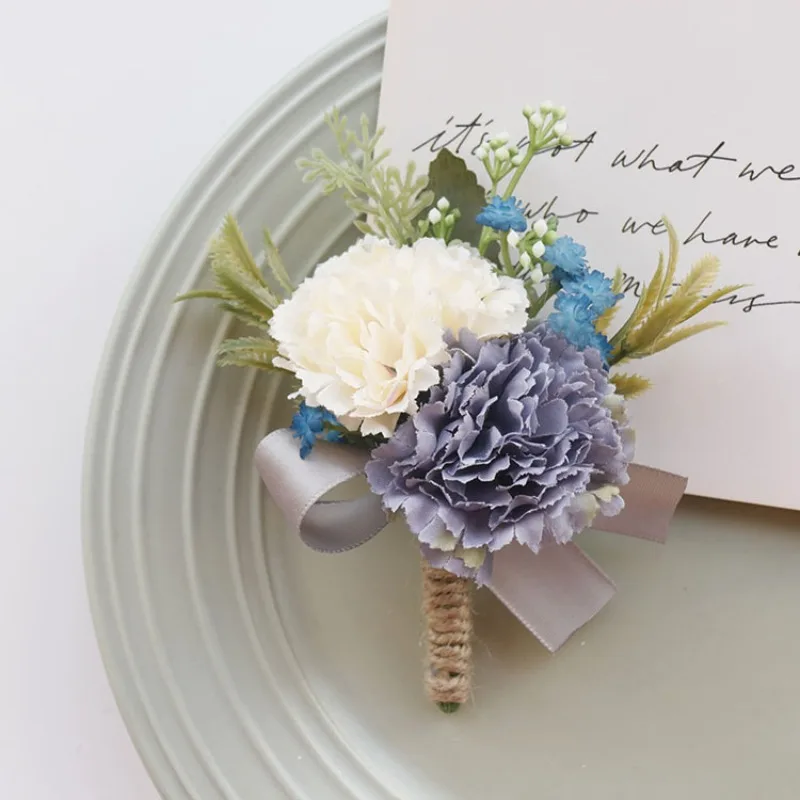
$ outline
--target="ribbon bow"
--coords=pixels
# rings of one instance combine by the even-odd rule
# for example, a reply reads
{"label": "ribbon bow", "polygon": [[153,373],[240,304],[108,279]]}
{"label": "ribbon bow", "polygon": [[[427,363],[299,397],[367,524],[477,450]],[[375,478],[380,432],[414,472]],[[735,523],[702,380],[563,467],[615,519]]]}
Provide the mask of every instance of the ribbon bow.
{"label": "ribbon bow", "polygon": [[[278,429],[263,439],[257,448],[254,461],[267,489],[303,542],[317,552],[340,553],[364,544],[387,525],[388,520],[379,497],[370,492],[353,500],[334,501],[321,499],[330,491],[362,473],[370,455],[364,449],[319,441],[308,459],[302,460],[290,429]],[[575,544],[545,543],[537,554],[516,541],[495,553],[491,577],[486,585],[550,652],[557,650],[577,630],[597,614],[614,594],[615,586],[606,574]],[[593,528],[661,543],[666,539],[669,523],[688,483],[685,477],[632,463],[629,468],[630,481],[622,490],[626,508],[615,517],[597,516]]]}

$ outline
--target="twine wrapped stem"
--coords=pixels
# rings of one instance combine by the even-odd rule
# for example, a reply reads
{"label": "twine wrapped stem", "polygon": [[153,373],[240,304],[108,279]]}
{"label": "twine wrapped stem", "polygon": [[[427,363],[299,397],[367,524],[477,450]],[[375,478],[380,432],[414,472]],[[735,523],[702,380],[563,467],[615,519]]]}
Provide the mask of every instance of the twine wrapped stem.
{"label": "twine wrapped stem", "polygon": [[425,621],[426,662],[425,667],[425,687],[428,695],[444,712],[451,713],[468,700],[471,693],[472,663],[472,583],[469,579],[458,577],[445,570],[433,567],[423,560],[422,569],[423,610]]}

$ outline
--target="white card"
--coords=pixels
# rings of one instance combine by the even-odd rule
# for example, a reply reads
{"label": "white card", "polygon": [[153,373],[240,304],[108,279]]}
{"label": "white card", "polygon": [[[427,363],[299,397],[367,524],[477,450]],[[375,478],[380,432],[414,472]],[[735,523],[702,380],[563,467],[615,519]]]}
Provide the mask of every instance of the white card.
{"label": "white card", "polygon": [[[730,324],[698,335],[664,352],[622,366],[652,378],[655,387],[629,404],[637,433],[637,462],[688,475],[690,494],[800,509],[797,457],[800,447],[800,116],[796,98],[797,32],[800,28],[800,6],[781,0],[680,0],[656,7],[632,0],[563,0],[555,5],[502,0],[486,4],[449,0],[396,0],[391,7],[380,115],[395,162],[415,158],[423,167],[443,145],[465,157],[485,185],[485,174],[471,152],[486,134],[508,131],[514,143],[526,137],[522,106],[548,99],[568,107],[568,126],[577,143],[571,150],[537,156],[515,194],[535,211],[563,214],[559,230],[587,246],[589,264],[611,275],[618,265],[633,277],[648,278],[656,268],[659,251],[667,249],[667,237],[651,231],[663,213],[673,223],[682,242],[679,276],[708,251],[722,259],[721,284],[748,283],[749,287],[710,309],[698,320],[723,319]],[[631,294],[618,320],[630,309]]]}

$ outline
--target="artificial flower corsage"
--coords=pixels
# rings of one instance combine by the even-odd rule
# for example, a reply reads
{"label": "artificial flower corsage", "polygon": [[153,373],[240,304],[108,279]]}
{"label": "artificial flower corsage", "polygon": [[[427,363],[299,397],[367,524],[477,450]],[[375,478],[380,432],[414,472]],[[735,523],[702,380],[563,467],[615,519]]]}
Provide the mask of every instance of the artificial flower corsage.
{"label": "artificial flower corsage", "polygon": [[[670,246],[627,319],[614,325],[623,295],[623,272],[610,277],[589,266],[584,247],[559,231],[556,216],[531,220],[514,190],[537,152],[572,146],[563,109],[544,102],[536,109],[525,107],[528,143],[518,150],[502,132],[477,149],[483,184],[459,157],[441,149],[425,176],[392,167],[365,119],[356,133],[335,110],[326,117],[339,149],[336,160],[318,150],[299,163],[307,181],[320,181],[325,193],[341,192],[363,237],[346,251],[327,259],[296,287],[267,231],[261,268],[230,216],[211,245],[211,269],[217,287],[182,296],[219,299],[223,308],[258,330],[258,335],[223,342],[219,363],[270,370],[289,378],[297,410],[290,429],[273,431],[257,446],[256,463],[269,491],[304,541],[317,550],[336,553],[358,546],[386,526],[387,515],[402,514],[422,553],[426,651],[425,683],[430,697],[446,711],[455,710],[471,694],[471,586],[487,586],[548,649],[555,650],[610,599],[614,586],[572,541],[588,526],[661,541],[684,489],[685,479],[633,463],[634,437],[626,401],[649,388],[649,381],[619,366],[653,354],[721,322],[691,322],[698,313],[739,287],[712,288],[719,268],[716,258],[704,257],[677,281],[678,238],[667,223]],[[373,493],[347,502],[323,499],[333,488],[364,472]]]}

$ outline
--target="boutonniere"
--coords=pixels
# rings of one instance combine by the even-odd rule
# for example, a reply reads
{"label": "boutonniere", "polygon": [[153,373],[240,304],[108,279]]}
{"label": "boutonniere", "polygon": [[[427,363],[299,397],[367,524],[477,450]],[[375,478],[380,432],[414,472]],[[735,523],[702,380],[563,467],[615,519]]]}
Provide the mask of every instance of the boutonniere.
{"label": "boutonniere", "polygon": [[[624,367],[722,323],[694,319],[715,301],[740,287],[712,288],[720,265],[708,255],[678,277],[678,239],[668,222],[669,246],[627,319],[618,319],[623,297],[623,272],[609,276],[591,266],[584,247],[560,229],[554,216],[529,221],[515,192],[536,153],[572,146],[564,109],[544,102],[536,109],[526,106],[527,144],[518,150],[502,132],[476,150],[480,178],[458,157],[442,149],[423,176],[411,162],[403,171],[390,164],[380,136],[363,120],[357,132],[335,110],[326,117],[338,147],[335,158],[317,150],[298,163],[307,181],[319,181],[325,193],[340,192],[362,236],[351,248],[326,260],[297,286],[267,231],[261,260],[254,257],[234,218],[228,216],[210,247],[214,288],[178,298],[213,298],[258,333],[222,343],[219,363],[268,370],[284,377],[297,409],[290,428],[270,432],[256,448],[256,464],[271,495],[302,539],[315,550],[334,553],[353,549],[384,529],[389,514],[402,515],[421,552],[427,649],[424,680],[430,698],[452,712],[470,696],[473,586],[490,589],[551,652],[600,610],[613,594],[613,583],[576,545],[577,536],[589,526],[662,542],[686,479],[634,463],[634,431],[628,416],[628,401],[650,388],[649,381]],[[348,501],[329,500],[329,491],[363,473],[372,492]]]}

